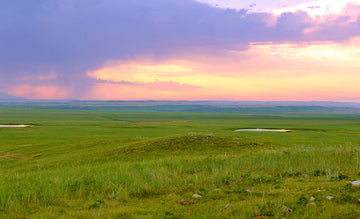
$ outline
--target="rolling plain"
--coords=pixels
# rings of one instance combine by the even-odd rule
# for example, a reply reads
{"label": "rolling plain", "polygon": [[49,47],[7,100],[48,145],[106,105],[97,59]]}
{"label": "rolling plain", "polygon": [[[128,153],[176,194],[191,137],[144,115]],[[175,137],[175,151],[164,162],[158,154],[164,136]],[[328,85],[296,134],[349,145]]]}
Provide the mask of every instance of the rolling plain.
{"label": "rolling plain", "polygon": [[[350,183],[360,179],[359,147],[360,139],[360,114],[296,112],[280,113],[212,113],[129,111],[62,109],[27,107],[0,107],[0,124],[26,124],[32,127],[16,128],[0,127],[0,218],[280,218],[360,218],[360,188]],[[236,129],[287,129],[293,132],[235,132]]]}

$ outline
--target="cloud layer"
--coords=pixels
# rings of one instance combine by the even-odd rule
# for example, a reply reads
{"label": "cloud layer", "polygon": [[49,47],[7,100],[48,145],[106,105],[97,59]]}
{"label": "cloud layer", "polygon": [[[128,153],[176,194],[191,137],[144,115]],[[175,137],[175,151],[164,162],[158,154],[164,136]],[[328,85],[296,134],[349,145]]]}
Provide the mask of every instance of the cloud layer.
{"label": "cloud layer", "polygon": [[[98,83],[94,78],[89,77],[88,72],[102,68],[107,63],[112,60],[119,60],[131,62],[136,62],[139,56],[151,56],[154,62],[186,56],[190,54],[214,54],[221,56],[231,50],[243,51],[248,49],[250,44],[254,42],[304,42],[327,41],[342,42],[360,34],[359,5],[349,5],[343,14],[335,15],[327,15],[319,19],[312,17],[305,11],[286,12],[276,16],[271,13],[249,13],[245,10],[218,9],[192,0],[133,0],[129,1],[107,0],[31,0],[6,0],[0,2],[0,84],[2,88],[9,91],[16,86],[25,86],[28,93],[46,90],[46,87],[51,87],[54,94],[59,89],[65,89],[58,98],[82,98],[88,94],[90,88]],[[138,86],[150,86],[142,81],[130,81]],[[155,88],[157,84],[162,87],[166,82],[151,85]]]}

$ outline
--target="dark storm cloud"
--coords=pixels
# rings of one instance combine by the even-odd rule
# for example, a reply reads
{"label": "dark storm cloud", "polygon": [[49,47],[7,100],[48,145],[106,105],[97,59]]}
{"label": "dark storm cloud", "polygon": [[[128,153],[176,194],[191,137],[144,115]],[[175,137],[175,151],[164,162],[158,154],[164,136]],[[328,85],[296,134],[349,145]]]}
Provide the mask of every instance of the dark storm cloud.
{"label": "dark storm cloud", "polygon": [[[226,49],[246,49],[249,42],[273,41],[275,42],[286,41],[329,40],[341,41],[358,34],[359,27],[358,23],[339,25],[343,29],[338,28],[336,21],[321,26],[310,37],[304,36],[304,29],[316,26],[315,22],[305,12],[285,13],[280,16],[272,27],[267,22],[274,19],[273,15],[266,13],[249,13],[245,10],[238,11],[217,9],[191,0],[131,0],[125,1],[109,0],[4,0],[0,2],[0,75],[2,86],[18,83],[26,76],[34,76],[33,80],[27,79],[28,83],[35,84],[43,83],[66,86],[74,90],[74,94],[80,96],[93,81],[86,76],[86,72],[99,68],[108,60],[123,60],[132,59],[140,54],[149,54],[158,59],[170,57],[175,57],[180,54],[211,52],[217,54]],[[39,74],[45,74],[49,72],[56,72],[58,78],[45,81],[37,81],[35,77]]]}

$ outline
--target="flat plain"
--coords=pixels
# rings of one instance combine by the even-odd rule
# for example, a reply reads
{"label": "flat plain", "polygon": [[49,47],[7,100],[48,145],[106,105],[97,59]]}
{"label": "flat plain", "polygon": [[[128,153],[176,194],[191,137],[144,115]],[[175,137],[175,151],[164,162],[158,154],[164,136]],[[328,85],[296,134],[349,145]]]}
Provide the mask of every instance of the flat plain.
{"label": "flat plain", "polygon": [[[1,107],[0,112],[0,124],[24,124],[33,126],[22,128],[0,127],[0,218],[228,218],[360,218],[360,188],[350,183],[360,179],[359,147],[360,139],[360,114],[320,113],[283,113],[263,114],[164,112],[139,112],[12,107]],[[235,132],[236,129],[289,129],[293,132]]]}

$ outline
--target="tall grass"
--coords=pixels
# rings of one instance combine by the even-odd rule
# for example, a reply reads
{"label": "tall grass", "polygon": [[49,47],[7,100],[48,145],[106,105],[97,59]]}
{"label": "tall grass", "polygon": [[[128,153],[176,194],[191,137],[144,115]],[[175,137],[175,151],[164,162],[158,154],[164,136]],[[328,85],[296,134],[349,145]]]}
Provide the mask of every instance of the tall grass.
{"label": "tall grass", "polygon": [[[32,123],[38,125],[24,129],[0,129],[0,218],[204,218],[224,217],[235,218],[250,218],[256,216],[272,216],[276,218],[353,218],[360,217],[359,207],[360,188],[349,186],[350,181],[359,179],[359,121],[328,116],[324,119],[314,117],[303,119],[299,115],[282,117],[278,116],[245,117],[241,115],[222,114],[213,116],[198,114],[156,114],[156,119],[152,119],[154,113],[147,114],[81,111],[29,110],[2,111],[0,122]],[[235,133],[234,128],[279,128],[296,129],[291,133]],[[196,204],[183,206],[176,202],[182,199],[194,200]],[[315,197],[316,206],[307,206],[311,196]],[[334,196],[333,201],[327,201],[325,196]],[[198,199],[191,197],[196,193],[203,197]],[[292,212],[284,212],[283,207],[291,208]],[[235,208],[224,208],[230,202]]]}
{"label": "tall grass", "polygon": [[[262,152],[252,149],[244,155],[238,154],[207,155],[201,154],[191,154],[184,156],[159,157],[154,159],[132,162],[115,161],[96,165],[83,165],[75,167],[60,169],[53,171],[47,170],[18,174],[2,174],[0,181],[0,208],[7,213],[16,212],[26,213],[35,208],[43,207],[56,206],[90,208],[100,206],[103,201],[107,199],[125,202],[131,199],[149,199],[171,194],[181,195],[193,191],[205,193],[219,187],[225,193],[230,191],[230,197],[237,192],[241,192],[248,187],[269,187],[267,192],[271,191],[275,185],[284,186],[284,189],[296,191],[302,189],[298,187],[298,181],[302,179],[304,173],[310,175],[315,178],[303,184],[305,188],[310,185],[322,185],[334,181],[335,188],[339,187],[338,176],[345,175],[355,179],[358,168],[358,161],[355,155],[360,152],[357,146],[338,146],[328,148],[284,148],[279,150],[269,149]],[[288,194],[289,199],[296,199],[298,194]],[[73,200],[76,206],[69,205],[68,200]]]}

